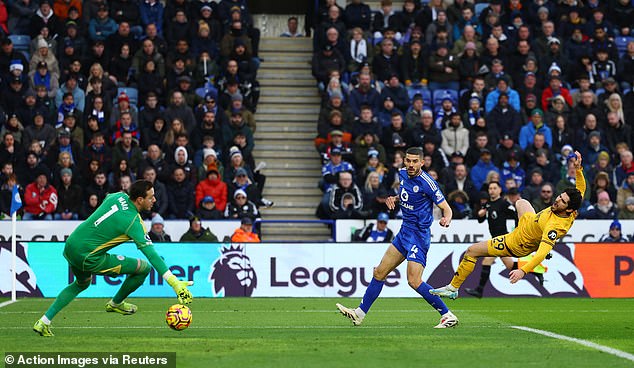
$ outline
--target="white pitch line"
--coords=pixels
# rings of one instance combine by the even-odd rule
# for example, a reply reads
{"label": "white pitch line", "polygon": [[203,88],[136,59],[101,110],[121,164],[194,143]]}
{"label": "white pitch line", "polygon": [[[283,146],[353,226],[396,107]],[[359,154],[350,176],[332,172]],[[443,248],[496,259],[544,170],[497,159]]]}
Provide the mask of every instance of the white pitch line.
{"label": "white pitch line", "polygon": [[[355,329],[354,326],[346,324],[347,325],[327,326],[215,326],[204,327],[193,326],[187,329],[215,330],[272,330],[285,329],[289,330],[318,329]],[[155,330],[164,327],[164,325],[157,325],[155,326],[96,326],[92,327],[86,326],[53,326],[53,329],[97,329],[101,330],[122,329],[151,329]],[[366,329],[421,329],[421,326],[365,326],[357,328],[357,330]],[[0,331],[5,330],[19,330],[28,329],[27,327],[13,326],[7,327],[0,327]],[[493,326],[487,325],[478,325],[462,326],[461,324],[460,328],[490,328]]]}
{"label": "white pitch line", "polygon": [[7,306],[14,303],[18,301],[19,300],[10,300],[0,303],[0,308],[5,307],[3,306]]}
{"label": "white pitch line", "polygon": [[542,330],[521,326],[509,326],[512,328],[525,331],[534,333],[553,338],[560,340],[568,341],[572,342],[594,349],[616,356],[622,358],[629,360],[634,362],[634,355],[617,349],[602,345],[585,340],[571,337],[554,333],[548,331]]}

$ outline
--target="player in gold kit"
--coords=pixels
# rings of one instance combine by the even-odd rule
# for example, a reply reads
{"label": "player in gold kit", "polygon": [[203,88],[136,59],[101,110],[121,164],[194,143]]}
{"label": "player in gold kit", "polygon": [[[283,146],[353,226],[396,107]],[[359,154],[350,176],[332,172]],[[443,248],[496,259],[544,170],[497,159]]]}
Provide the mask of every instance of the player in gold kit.
{"label": "player in gold kit", "polygon": [[568,188],[556,198],[552,206],[536,213],[528,200],[521,199],[516,202],[516,206],[519,222],[517,228],[510,233],[471,245],[466,251],[450,284],[441,288],[430,290],[431,294],[454,299],[458,298],[458,290],[468,276],[472,272],[479,257],[523,257],[536,252],[531,261],[516,270],[512,270],[509,275],[510,282],[514,284],[521,279],[536,266],[540,264],[552,249],[557,239],[565,235],[571,227],[577,215],[577,211],[581,205],[586,186],[581,163],[582,159],[580,152],[575,152],[576,157],[572,158],[576,171],[576,188]]}

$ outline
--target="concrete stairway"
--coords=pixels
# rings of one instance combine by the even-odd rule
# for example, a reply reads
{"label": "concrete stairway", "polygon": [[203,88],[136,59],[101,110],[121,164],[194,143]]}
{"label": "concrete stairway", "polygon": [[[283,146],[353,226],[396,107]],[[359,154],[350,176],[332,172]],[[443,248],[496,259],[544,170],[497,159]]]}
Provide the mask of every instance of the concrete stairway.
{"label": "concrete stairway", "polygon": [[[263,196],[275,202],[275,206],[270,208],[262,208],[262,217],[266,220],[315,220],[315,210],[321,198],[321,193],[317,186],[320,176],[320,160],[312,142],[316,135],[317,120],[320,107],[320,100],[311,71],[312,39],[295,39],[271,37],[263,37],[260,46],[260,56],[263,60],[258,73],[258,79],[261,85],[261,95],[256,116],[257,126],[254,155],[257,162],[264,161],[268,164],[263,172],[267,177]],[[330,230],[324,224],[264,223],[261,228],[263,241],[327,241],[330,237]]]}

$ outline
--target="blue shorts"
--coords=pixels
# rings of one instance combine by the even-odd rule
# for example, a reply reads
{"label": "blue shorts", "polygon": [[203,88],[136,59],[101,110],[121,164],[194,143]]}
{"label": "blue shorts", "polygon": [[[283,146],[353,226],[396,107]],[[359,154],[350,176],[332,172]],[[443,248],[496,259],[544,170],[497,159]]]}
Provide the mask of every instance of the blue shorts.
{"label": "blue shorts", "polygon": [[400,232],[397,235],[392,243],[401,254],[405,257],[407,261],[412,261],[426,266],[426,258],[430,245],[431,236],[430,229],[423,229],[425,230],[417,229],[401,228]]}

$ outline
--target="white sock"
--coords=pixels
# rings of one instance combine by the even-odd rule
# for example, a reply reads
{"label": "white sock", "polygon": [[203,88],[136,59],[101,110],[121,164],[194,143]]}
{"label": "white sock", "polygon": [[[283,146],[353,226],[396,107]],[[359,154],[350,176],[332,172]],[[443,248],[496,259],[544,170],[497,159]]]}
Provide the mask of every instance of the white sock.
{"label": "white sock", "polygon": [[45,324],[50,326],[51,322],[45,315],[43,315],[40,320]]}
{"label": "white sock", "polygon": [[355,313],[360,319],[364,319],[364,318],[366,314],[361,308],[357,307],[354,311],[355,311]]}
{"label": "white sock", "polygon": [[453,314],[449,309],[449,311],[441,316],[441,317],[452,316],[453,316]]}
{"label": "white sock", "polygon": [[447,287],[448,290],[453,291],[457,291],[458,289],[454,287],[450,284],[448,284]]}
{"label": "white sock", "polygon": [[117,307],[121,305],[123,303],[116,303],[111,299],[109,302],[110,305],[114,307]]}

